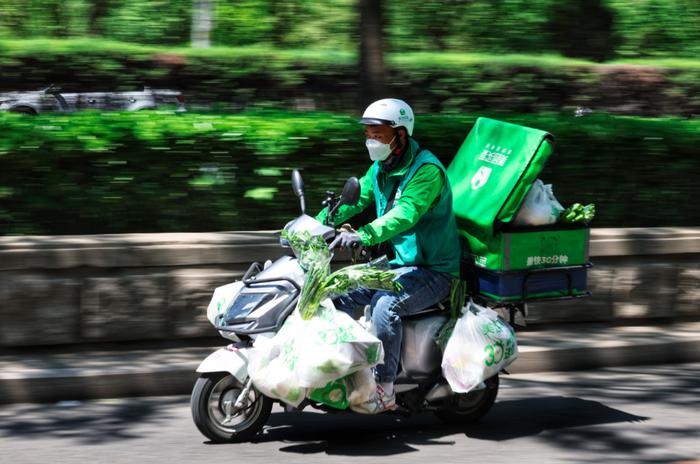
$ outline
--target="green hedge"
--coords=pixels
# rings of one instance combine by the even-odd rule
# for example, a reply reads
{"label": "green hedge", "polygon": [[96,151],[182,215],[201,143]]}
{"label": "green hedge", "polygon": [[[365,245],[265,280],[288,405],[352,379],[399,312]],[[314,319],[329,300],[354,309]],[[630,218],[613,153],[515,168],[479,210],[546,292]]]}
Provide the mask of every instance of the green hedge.
{"label": "green hedge", "polygon": [[[191,104],[219,105],[221,111],[267,105],[291,108],[310,105],[320,110],[339,112],[358,111],[359,81],[355,55],[347,52],[323,50],[283,50],[266,47],[215,48],[207,50],[149,47],[91,40],[33,40],[29,41],[0,41],[0,90],[38,89],[53,83],[72,91],[134,89],[147,85],[156,88],[174,88],[183,91]],[[521,112],[559,111],[584,106],[607,112],[640,115],[687,115],[700,113],[700,60],[630,61],[603,65],[555,56],[436,53],[391,53],[387,58],[389,69],[388,94],[404,97],[420,112],[504,111]]]}
{"label": "green hedge", "polygon": [[[63,234],[276,229],[298,213],[297,200],[292,196],[289,178],[292,167],[301,167],[307,187],[307,205],[315,212],[326,189],[340,189],[346,176],[363,174],[369,164],[361,129],[353,117],[322,113],[259,111],[239,115],[173,114],[162,112],[50,115],[34,117],[11,114],[0,114],[0,232],[6,234]],[[554,185],[555,194],[563,204],[596,202],[598,210],[595,227],[660,226],[697,226],[700,222],[700,203],[693,200],[700,192],[697,147],[700,143],[700,121],[679,119],[644,119],[597,114],[580,118],[555,113],[540,115],[489,114],[496,118],[550,131],[557,137],[557,149],[541,177]],[[422,145],[433,150],[447,165],[477,116],[418,115],[415,135]]]}
{"label": "green hedge", "polygon": [[[385,44],[387,50],[398,52],[427,51],[471,51],[495,53],[555,53],[602,60],[612,57],[675,56],[695,57],[700,52],[700,4],[695,0],[439,0],[384,0]],[[12,38],[92,36],[147,44],[184,45],[189,43],[192,0],[3,0],[0,4],[0,37]],[[357,0],[326,0],[319,2],[304,0],[287,0],[280,2],[265,0],[216,0],[212,36],[213,44],[234,46],[265,43],[283,47],[315,47],[330,43],[335,49],[354,50],[359,42],[358,33],[359,9]]]}

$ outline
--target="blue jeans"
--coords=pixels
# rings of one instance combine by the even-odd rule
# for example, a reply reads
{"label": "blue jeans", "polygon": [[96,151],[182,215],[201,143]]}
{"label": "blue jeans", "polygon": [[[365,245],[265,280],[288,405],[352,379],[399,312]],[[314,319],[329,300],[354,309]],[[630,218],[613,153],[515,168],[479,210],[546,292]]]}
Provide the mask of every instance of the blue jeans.
{"label": "blue jeans", "polygon": [[415,314],[441,301],[449,295],[453,275],[435,271],[421,267],[399,267],[392,270],[397,274],[396,280],[402,285],[402,290],[398,293],[362,288],[337,297],[333,301],[337,309],[352,314],[356,308],[367,305],[371,305],[372,324],[378,338],[382,341],[385,354],[384,363],[376,367],[376,374],[380,383],[393,383],[397,376],[402,344],[402,329],[401,316]]}

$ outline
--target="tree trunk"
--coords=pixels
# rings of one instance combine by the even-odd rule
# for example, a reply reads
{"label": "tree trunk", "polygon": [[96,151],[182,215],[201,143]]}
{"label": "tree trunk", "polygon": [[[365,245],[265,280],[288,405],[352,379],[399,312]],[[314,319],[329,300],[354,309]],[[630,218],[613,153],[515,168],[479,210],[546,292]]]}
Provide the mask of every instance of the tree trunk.
{"label": "tree trunk", "polygon": [[68,20],[67,22],[65,7],[61,1],[56,1],[50,6],[51,17],[53,24],[53,36],[61,38],[67,37],[68,33]]}
{"label": "tree trunk", "polygon": [[210,34],[212,29],[214,0],[193,0],[192,13],[191,44],[193,48],[209,48],[211,44],[210,39]]}
{"label": "tree trunk", "polygon": [[94,36],[101,36],[103,31],[102,22],[101,20],[107,15],[111,6],[111,0],[93,0],[89,11],[88,24],[88,34]]}
{"label": "tree trunk", "polygon": [[383,41],[382,0],[359,0],[360,16],[360,25],[359,29],[360,41],[360,81],[361,103],[363,107],[374,100],[385,97],[385,72],[383,50]]}

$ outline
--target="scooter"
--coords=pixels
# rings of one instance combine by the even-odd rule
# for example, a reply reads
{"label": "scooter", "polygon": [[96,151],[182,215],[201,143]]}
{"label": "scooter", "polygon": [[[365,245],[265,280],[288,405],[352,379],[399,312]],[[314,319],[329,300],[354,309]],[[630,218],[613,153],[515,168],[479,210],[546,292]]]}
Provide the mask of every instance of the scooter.
{"label": "scooter", "polygon": [[[265,425],[270,415],[274,400],[258,392],[247,374],[248,355],[257,336],[274,336],[295,308],[304,281],[304,273],[296,257],[289,255],[263,265],[256,262],[251,265],[240,282],[241,288],[234,301],[211,322],[223,337],[234,342],[208,356],[198,367],[199,377],[194,386],[191,398],[191,408],[194,421],[201,433],[213,442],[241,442],[251,440]],[[495,401],[499,386],[498,374],[486,380],[477,388],[465,394],[454,393],[441,373],[442,354],[437,342],[439,332],[449,321],[448,302],[442,302],[419,313],[402,318],[403,332],[400,372],[395,383],[397,409],[383,413],[408,415],[431,411],[443,422],[451,424],[469,424],[478,420],[489,411]],[[302,215],[284,226],[291,232],[309,231],[314,236],[321,235],[329,244],[337,234],[333,218],[339,206],[356,204],[360,194],[359,181],[352,176],[346,183],[340,197],[330,190],[322,204],[329,208],[325,225],[305,213],[303,180],[295,169],[292,176],[293,189],[301,204]],[[352,414],[351,410],[337,410],[307,399],[296,408],[283,404],[286,411],[299,410],[310,407],[326,411]],[[280,246],[289,247],[289,243],[281,237]]]}

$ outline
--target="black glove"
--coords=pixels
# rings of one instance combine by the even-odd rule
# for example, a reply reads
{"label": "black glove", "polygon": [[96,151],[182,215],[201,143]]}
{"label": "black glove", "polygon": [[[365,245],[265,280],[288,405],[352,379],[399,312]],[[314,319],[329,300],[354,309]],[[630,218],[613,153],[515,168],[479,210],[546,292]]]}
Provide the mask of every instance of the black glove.
{"label": "black glove", "polygon": [[357,248],[363,244],[358,234],[353,232],[341,232],[330,245],[330,249],[333,249],[337,247],[346,248]]}

